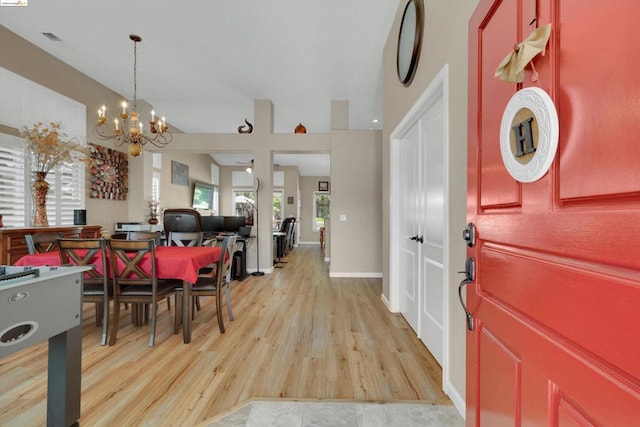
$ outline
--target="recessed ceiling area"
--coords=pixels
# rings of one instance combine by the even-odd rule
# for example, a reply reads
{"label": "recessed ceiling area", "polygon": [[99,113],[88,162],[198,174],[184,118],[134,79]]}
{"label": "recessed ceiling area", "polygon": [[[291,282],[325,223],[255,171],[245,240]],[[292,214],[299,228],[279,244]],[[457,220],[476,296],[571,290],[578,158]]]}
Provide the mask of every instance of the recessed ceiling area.
{"label": "recessed ceiling area", "polygon": [[[330,154],[311,154],[289,153],[274,153],[273,157],[275,165],[284,166],[297,166],[301,176],[317,176],[326,177],[330,176]],[[211,153],[211,156],[219,166],[232,166],[241,167],[246,164],[249,164],[253,159],[253,155],[249,153]]]}

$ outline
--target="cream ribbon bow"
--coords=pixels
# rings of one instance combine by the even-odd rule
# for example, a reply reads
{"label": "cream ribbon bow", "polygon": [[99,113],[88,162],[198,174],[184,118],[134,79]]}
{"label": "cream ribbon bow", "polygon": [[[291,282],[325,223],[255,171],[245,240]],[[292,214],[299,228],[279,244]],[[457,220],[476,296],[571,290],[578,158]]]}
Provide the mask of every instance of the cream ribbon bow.
{"label": "cream ribbon bow", "polygon": [[[506,56],[497,68],[494,76],[508,82],[517,83],[522,82],[524,78],[524,68],[532,61],[534,57],[541,53],[544,57],[546,47],[551,31],[551,24],[547,24],[536,29],[522,42],[515,46],[513,51]],[[537,81],[537,73],[532,63],[533,72],[532,81]]]}

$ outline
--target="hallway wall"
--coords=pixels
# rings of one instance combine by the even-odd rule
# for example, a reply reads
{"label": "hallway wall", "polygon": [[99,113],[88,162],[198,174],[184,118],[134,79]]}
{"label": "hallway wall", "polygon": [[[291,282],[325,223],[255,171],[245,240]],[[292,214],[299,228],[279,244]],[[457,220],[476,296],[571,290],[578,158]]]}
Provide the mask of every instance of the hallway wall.
{"label": "hallway wall", "polygon": [[[449,63],[449,168],[450,202],[447,234],[450,242],[449,251],[445,254],[450,263],[448,290],[449,294],[449,314],[450,336],[448,365],[450,370],[445,371],[444,387],[458,408],[464,404],[465,388],[465,332],[464,315],[459,305],[457,293],[457,273],[464,265],[466,249],[460,236],[465,225],[466,213],[467,85],[467,55],[468,21],[477,4],[478,0],[424,0],[425,18],[421,55],[414,80],[409,87],[405,87],[397,80],[396,57],[400,21],[407,1],[403,0],[400,4],[384,50],[383,71],[383,151],[382,200],[389,200],[390,172],[390,135],[444,65]],[[389,203],[382,203],[383,239],[383,295],[389,299],[390,282],[389,271]]]}

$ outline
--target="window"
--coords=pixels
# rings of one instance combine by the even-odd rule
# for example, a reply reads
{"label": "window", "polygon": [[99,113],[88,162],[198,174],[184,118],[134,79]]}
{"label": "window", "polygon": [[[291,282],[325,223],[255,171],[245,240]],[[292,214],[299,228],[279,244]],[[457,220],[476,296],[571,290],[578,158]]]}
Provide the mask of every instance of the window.
{"label": "window", "polygon": [[30,193],[26,193],[27,185],[25,178],[25,165],[26,159],[24,148],[24,142],[19,138],[0,133],[0,214],[3,215],[3,224],[7,227],[22,227],[26,225],[24,220],[29,216],[27,215],[26,196]]}
{"label": "window", "polygon": [[277,229],[279,226],[282,219],[282,205],[283,193],[280,189],[273,192],[273,229]]}
{"label": "window", "polygon": [[312,231],[317,232],[319,231],[319,228],[324,226],[324,220],[330,216],[330,194],[326,192],[313,192],[313,207],[314,217],[312,223]]}
{"label": "window", "polygon": [[213,202],[212,213],[214,215],[219,215],[219,176],[220,174],[218,165],[212,164],[211,167],[211,181],[214,186]]}
{"label": "window", "polygon": [[254,191],[247,189],[233,189],[234,207],[234,215],[239,216],[245,216],[247,219],[247,225],[252,226],[253,224],[253,220],[255,201],[254,203],[255,198]]}
{"label": "window", "polygon": [[[17,227],[22,227],[31,225],[31,212],[32,204],[30,186],[33,178],[28,175],[27,158],[24,147],[24,141],[20,138],[14,137],[4,134],[0,134],[0,213],[3,217],[4,226]],[[71,165],[62,165],[47,175],[47,181],[50,186],[47,196],[47,213],[49,225],[72,225],[74,220],[74,209],[84,209],[84,182],[85,166],[82,162]]]}
{"label": "window", "polygon": [[152,191],[151,198],[156,201],[160,201],[160,189],[161,175],[162,157],[162,153],[152,153],[153,170],[152,177]]}
{"label": "window", "polygon": [[219,186],[215,185],[213,187],[213,204],[211,210],[212,214],[215,215],[219,215]]}
{"label": "window", "polygon": [[160,201],[160,187],[161,173],[159,172],[153,171],[152,178],[152,193],[151,198],[156,201]]}
{"label": "window", "polygon": [[72,165],[62,165],[56,169],[55,173],[49,173],[47,180],[50,181],[51,185],[47,199],[47,212],[50,225],[72,225],[74,222],[74,210],[84,208],[84,185],[85,167],[84,163],[75,163]]}

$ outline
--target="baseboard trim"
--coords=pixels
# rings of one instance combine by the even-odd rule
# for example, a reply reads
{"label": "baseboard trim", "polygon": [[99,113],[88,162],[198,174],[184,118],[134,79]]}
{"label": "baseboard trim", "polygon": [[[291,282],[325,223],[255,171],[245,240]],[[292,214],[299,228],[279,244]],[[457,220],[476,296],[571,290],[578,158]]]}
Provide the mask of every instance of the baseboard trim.
{"label": "baseboard trim", "polygon": [[395,313],[392,309],[391,311],[391,306],[389,301],[386,296],[385,296],[383,292],[381,295],[381,299],[383,303],[386,307],[389,312]]}
{"label": "baseboard trim", "polygon": [[381,272],[331,272],[329,276],[333,278],[382,278],[383,276]]}
{"label": "baseboard trim", "polygon": [[448,395],[452,402],[455,407],[462,417],[464,419],[466,419],[466,404],[465,400],[455,387],[454,387],[449,380],[444,384],[443,391]]}
{"label": "baseboard trim", "polygon": [[[272,273],[273,269],[269,267],[270,268],[261,268],[260,271],[266,273],[264,274],[268,274]],[[250,274],[256,271],[257,271],[257,269],[249,268],[247,268],[247,272]]]}

